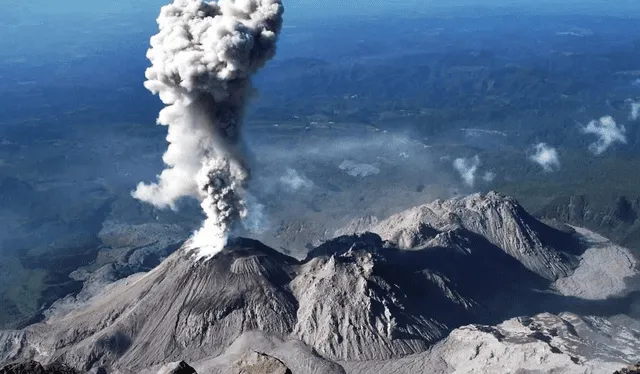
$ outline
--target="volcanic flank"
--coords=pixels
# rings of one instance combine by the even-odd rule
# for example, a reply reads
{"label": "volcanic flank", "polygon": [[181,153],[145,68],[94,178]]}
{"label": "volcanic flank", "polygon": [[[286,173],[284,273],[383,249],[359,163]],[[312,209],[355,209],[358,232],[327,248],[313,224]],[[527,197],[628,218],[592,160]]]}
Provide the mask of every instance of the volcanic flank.
{"label": "volcanic flank", "polygon": [[[169,362],[186,361],[201,373],[226,373],[226,367],[240,362],[279,366],[279,362],[294,373],[335,373],[344,370],[328,360],[344,363],[347,372],[360,372],[346,363],[357,361],[385,360],[389,362],[414,355],[424,364],[429,347],[446,337],[451,330],[469,323],[497,324],[509,318],[552,311],[616,314],[629,312],[634,294],[615,286],[587,300],[570,296],[597,287],[607,278],[607,284],[623,283],[638,276],[638,261],[629,251],[600,243],[594,252],[587,236],[569,229],[559,230],[543,224],[527,214],[513,199],[493,193],[431,204],[431,207],[449,207],[446,215],[423,214],[392,230],[389,221],[379,224],[393,240],[385,241],[375,233],[342,236],[313,249],[304,261],[293,259],[250,239],[234,239],[214,258],[195,261],[187,249],[180,249],[152,271],[122,280],[73,310],[52,311],[48,319],[25,330],[0,333],[0,363],[32,359],[43,363],[60,362],[82,371],[102,369],[123,373],[157,372]],[[478,342],[491,338],[480,330],[462,330],[448,339],[464,339],[462,335],[474,332]],[[399,249],[398,240],[412,232],[411,249]],[[610,354],[607,359],[614,364],[624,364],[631,359]],[[613,269],[598,276],[586,276],[596,266]],[[521,341],[515,338],[494,345],[498,351],[503,344]],[[514,329],[507,325],[495,328],[505,333]],[[442,225],[442,216],[456,224]],[[548,263],[550,268],[538,268],[538,263]],[[482,226],[472,226],[471,222],[487,222]],[[409,210],[404,216],[414,215],[417,210]],[[454,355],[449,344],[447,354]]]}

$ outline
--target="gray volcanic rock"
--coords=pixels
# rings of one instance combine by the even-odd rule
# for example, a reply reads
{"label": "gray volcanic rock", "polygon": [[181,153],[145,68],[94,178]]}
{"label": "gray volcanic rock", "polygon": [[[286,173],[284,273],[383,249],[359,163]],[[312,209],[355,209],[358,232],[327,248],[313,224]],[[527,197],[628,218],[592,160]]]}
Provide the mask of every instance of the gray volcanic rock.
{"label": "gray volcanic rock", "polygon": [[408,313],[403,304],[407,295],[394,284],[376,274],[376,255],[368,251],[351,247],[346,252],[327,257],[315,258],[303,265],[300,276],[296,277],[291,285],[294,294],[300,302],[297,314],[297,322],[294,329],[294,335],[317,349],[324,356],[335,359],[346,358],[357,360],[393,357],[421,351],[427,348],[429,344],[442,338],[448,327],[436,320],[425,316]]}
{"label": "gray volcanic rock", "polygon": [[27,335],[25,331],[0,331],[0,363],[9,362],[13,357],[17,357],[21,352],[22,347],[27,346]]}
{"label": "gray volcanic rock", "polygon": [[534,374],[555,373],[575,373],[585,374],[610,373],[640,358],[640,330],[635,330],[603,318],[595,317],[582,317],[569,313],[563,313],[556,315],[545,313],[530,318],[526,317],[511,319],[496,326],[470,325],[456,329],[448,337],[428,351],[420,354],[383,362],[349,363],[343,364],[349,374],[361,374],[375,372],[391,374],[409,374],[427,372],[436,374],[455,373],[530,373]]}
{"label": "gray volcanic rock", "polygon": [[614,372],[613,374],[640,374],[640,362],[638,363]]}
{"label": "gray volcanic rock", "polygon": [[232,367],[228,372],[228,374],[292,374],[291,370],[284,365],[281,361],[271,356],[253,351],[249,351],[244,356],[234,363]]}
{"label": "gray volcanic rock", "polygon": [[632,248],[636,248],[640,242],[640,227],[639,223],[640,201],[640,196],[627,196],[611,194],[559,196],[535,213],[539,216],[557,220],[596,231],[624,246]]}
{"label": "gray volcanic rock", "polygon": [[56,363],[51,364],[45,367],[39,363],[35,361],[28,361],[20,363],[12,364],[8,365],[3,368],[0,368],[0,374],[77,374],[77,371],[62,364]]}
{"label": "gray volcanic rock", "polygon": [[[263,332],[253,331],[242,334],[221,356],[202,360],[192,364],[199,374],[226,374],[240,362],[257,353],[267,357],[266,362],[276,360],[290,370],[292,374],[345,374],[344,370],[340,365],[323,358],[302,342],[296,339],[284,339],[273,334]],[[156,371],[150,370],[141,374],[156,374]]]}
{"label": "gray volcanic rock", "polygon": [[367,226],[358,221],[344,229],[340,233],[371,231],[401,248],[418,249],[440,244],[437,235],[458,229],[464,229],[479,235],[503,250],[533,272],[551,280],[569,275],[578,263],[576,255],[580,251],[575,242],[571,240],[571,235],[549,227],[528,214],[514,199],[495,192],[490,192],[485,195],[477,194],[465,197],[443,201],[439,200],[406,211],[392,216],[385,220]]}
{"label": "gray volcanic rock", "polygon": [[584,229],[575,228],[589,247],[580,258],[580,265],[571,276],[559,279],[554,284],[554,288],[563,294],[591,300],[596,300],[640,290],[640,284],[631,280],[640,278],[640,262],[637,257],[627,249],[611,243],[608,239]]}
{"label": "gray volcanic rock", "polygon": [[161,370],[160,372],[164,374],[164,373],[169,374],[197,374],[197,373],[194,368],[189,365],[185,362],[183,361],[179,361],[181,362],[171,364],[167,366],[167,371]]}

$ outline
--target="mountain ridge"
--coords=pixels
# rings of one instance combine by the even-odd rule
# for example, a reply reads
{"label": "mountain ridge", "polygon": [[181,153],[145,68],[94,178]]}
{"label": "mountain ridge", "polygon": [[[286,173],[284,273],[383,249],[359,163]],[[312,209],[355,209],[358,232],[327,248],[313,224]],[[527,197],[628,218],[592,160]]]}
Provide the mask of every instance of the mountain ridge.
{"label": "mountain ridge", "polygon": [[[528,215],[515,200],[495,193],[435,203],[404,212],[376,225],[379,233],[344,234],[311,250],[305,260],[294,259],[251,239],[233,238],[225,250],[210,260],[195,260],[194,253],[180,249],[151,271],[126,278],[83,302],[49,314],[48,319],[20,331],[0,332],[0,363],[32,359],[45,363],[60,361],[80,371],[106,369],[121,373],[135,373],[181,360],[196,366],[203,362],[223,365],[214,358],[229,355],[229,347],[248,344],[246,334],[257,333],[263,343],[261,354],[293,341],[307,361],[330,369],[335,362],[391,361],[431,352],[461,327],[472,323],[490,326],[524,315],[537,315],[542,312],[580,311],[608,315],[630,312],[637,294],[632,288],[623,293],[620,285],[639,275],[638,261],[627,249],[611,249],[601,242],[598,251],[589,251],[584,231],[552,228]],[[598,278],[580,273],[600,264],[625,267],[607,272],[612,286],[590,294],[590,299],[582,299],[577,283],[587,291],[598,286]],[[296,373],[285,354],[275,357]],[[598,253],[604,253],[605,264],[599,263]]]}

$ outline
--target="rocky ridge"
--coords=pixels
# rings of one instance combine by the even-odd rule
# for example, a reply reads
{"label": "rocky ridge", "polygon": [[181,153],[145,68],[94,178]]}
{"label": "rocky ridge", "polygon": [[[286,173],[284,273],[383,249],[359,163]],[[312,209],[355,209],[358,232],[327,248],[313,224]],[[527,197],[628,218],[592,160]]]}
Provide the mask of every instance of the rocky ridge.
{"label": "rocky ridge", "polygon": [[580,251],[571,240],[570,234],[555,230],[534,218],[519,205],[515,199],[493,192],[484,195],[478,194],[447,200],[438,200],[394,215],[384,220],[367,224],[371,219],[356,220],[352,224],[341,230],[337,234],[372,232],[404,249],[423,249],[443,244],[448,234],[462,229],[481,236],[513,257],[530,270],[548,279],[555,279],[569,275],[577,264],[576,254]]}

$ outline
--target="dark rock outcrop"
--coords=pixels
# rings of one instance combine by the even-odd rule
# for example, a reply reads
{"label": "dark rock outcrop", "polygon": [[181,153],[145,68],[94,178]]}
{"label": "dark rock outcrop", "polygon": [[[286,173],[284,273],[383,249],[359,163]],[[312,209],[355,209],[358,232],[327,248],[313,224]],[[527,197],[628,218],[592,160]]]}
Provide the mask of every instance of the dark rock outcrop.
{"label": "dark rock outcrop", "polygon": [[59,363],[55,363],[45,366],[35,361],[26,361],[26,362],[11,364],[0,369],[0,374],[79,374],[77,371],[69,367]]}
{"label": "dark rock outcrop", "polygon": [[196,370],[183,361],[181,361],[175,365],[177,366],[171,370],[168,374],[197,374]]}
{"label": "dark rock outcrop", "polygon": [[613,373],[614,374],[640,374],[640,362],[637,363],[637,364],[629,366],[629,367],[618,370]]}

